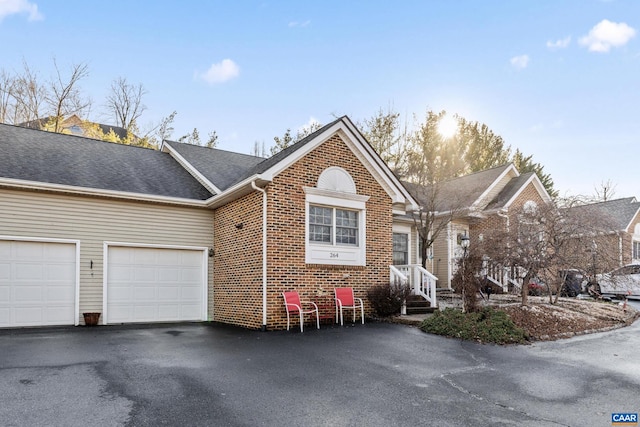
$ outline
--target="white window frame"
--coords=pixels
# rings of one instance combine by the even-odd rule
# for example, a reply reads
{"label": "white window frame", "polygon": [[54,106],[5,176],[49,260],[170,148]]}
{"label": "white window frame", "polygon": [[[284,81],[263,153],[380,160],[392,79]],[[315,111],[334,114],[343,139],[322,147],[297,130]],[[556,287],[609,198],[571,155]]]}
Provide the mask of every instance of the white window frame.
{"label": "white window frame", "polygon": [[[353,246],[351,247],[359,246],[359,238],[358,234],[360,223],[359,218],[360,210],[345,209],[337,207],[309,204],[309,212],[310,214],[308,220],[309,232],[308,237],[310,242],[314,244],[345,246]],[[353,227],[341,226],[338,225],[338,211],[355,213],[356,217],[356,228],[355,243],[348,243],[338,242],[338,229],[354,229]],[[329,211],[331,222],[328,224],[323,223],[311,224],[311,210],[314,208],[325,209]],[[329,241],[317,241],[311,239],[312,234],[311,229],[312,225],[323,227],[328,227],[330,230]]]}
{"label": "white window frame", "polygon": [[[370,197],[349,193],[308,187],[304,187],[305,195],[305,260],[307,264],[345,265],[356,266],[366,266],[366,203]],[[333,208],[332,221],[332,243],[310,242],[309,228],[310,205]],[[335,244],[335,209],[356,211],[358,215],[358,226],[357,245]]]}
{"label": "white window frame", "polygon": [[400,224],[395,223],[392,227],[392,234],[406,234],[408,239],[408,253],[407,255],[408,259],[408,263],[410,266],[413,262],[414,257],[413,256],[413,249],[415,244],[417,249],[416,241],[415,243],[412,238],[413,237],[412,228],[410,225]]}

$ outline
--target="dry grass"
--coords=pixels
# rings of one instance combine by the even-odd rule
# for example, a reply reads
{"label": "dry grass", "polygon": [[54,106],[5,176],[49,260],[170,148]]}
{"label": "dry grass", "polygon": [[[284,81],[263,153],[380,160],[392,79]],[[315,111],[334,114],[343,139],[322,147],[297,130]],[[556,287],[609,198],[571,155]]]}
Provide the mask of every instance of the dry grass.
{"label": "dry grass", "polygon": [[581,300],[573,298],[560,298],[557,304],[551,305],[546,297],[529,297],[529,306],[520,305],[520,298],[516,296],[503,294],[504,295],[492,295],[489,302],[484,301],[483,306],[488,304],[506,311],[516,325],[524,329],[532,340],[552,340],[612,329],[629,325],[639,317],[640,313],[631,307],[624,308],[620,304],[588,300]]}

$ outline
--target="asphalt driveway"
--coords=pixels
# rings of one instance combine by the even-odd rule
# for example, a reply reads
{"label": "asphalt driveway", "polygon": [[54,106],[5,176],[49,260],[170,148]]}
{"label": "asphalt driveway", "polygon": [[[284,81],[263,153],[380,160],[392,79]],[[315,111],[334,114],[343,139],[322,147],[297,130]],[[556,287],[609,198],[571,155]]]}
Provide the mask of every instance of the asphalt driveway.
{"label": "asphalt driveway", "polygon": [[612,412],[640,412],[640,325],[611,332],[528,346],[501,347],[462,342],[426,334],[413,327],[380,323],[339,327],[325,326],[320,330],[263,333],[218,325],[186,324],[145,327],[111,327],[0,331],[0,424],[4,426],[156,426],[161,425],[218,426],[296,425],[325,426],[609,426]]}

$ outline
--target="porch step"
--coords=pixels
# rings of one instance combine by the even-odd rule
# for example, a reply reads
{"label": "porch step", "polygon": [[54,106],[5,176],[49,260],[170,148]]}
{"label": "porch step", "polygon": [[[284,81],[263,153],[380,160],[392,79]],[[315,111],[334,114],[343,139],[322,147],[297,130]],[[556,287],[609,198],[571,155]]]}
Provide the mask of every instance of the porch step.
{"label": "porch step", "polygon": [[406,312],[408,315],[413,314],[422,314],[433,313],[438,308],[430,306],[430,302],[419,296],[412,296],[407,297],[406,306]]}

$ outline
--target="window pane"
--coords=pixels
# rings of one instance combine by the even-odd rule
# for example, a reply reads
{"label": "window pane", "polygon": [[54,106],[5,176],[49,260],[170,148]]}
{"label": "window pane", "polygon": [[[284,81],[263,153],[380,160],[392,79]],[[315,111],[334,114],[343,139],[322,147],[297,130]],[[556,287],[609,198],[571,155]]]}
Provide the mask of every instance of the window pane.
{"label": "window pane", "polygon": [[401,233],[393,233],[393,261],[394,265],[408,265],[408,235]]}
{"label": "window pane", "polygon": [[340,226],[347,227],[357,228],[358,224],[357,213],[358,212],[352,211],[341,210],[337,209],[336,212],[336,226]]}
{"label": "window pane", "polygon": [[347,228],[342,228],[336,227],[336,243],[340,244],[353,245],[357,245],[357,229]]}
{"label": "window pane", "polygon": [[310,224],[328,225],[332,225],[332,209],[323,207],[314,206],[310,206],[309,221]]}
{"label": "window pane", "polygon": [[315,206],[311,205],[309,211],[309,241],[313,242],[328,243],[332,243],[332,216],[333,210],[330,208]]}
{"label": "window pane", "polygon": [[331,227],[327,226],[310,225],[309,230],[309,240],[313,242],[331,243]]}
{"label": "window pane", "polygon": [[357,245],[358,243],[357,239],[358,231],[358,214],[356,211],[352,211],[336,209],[336,244],[353,245]]}

